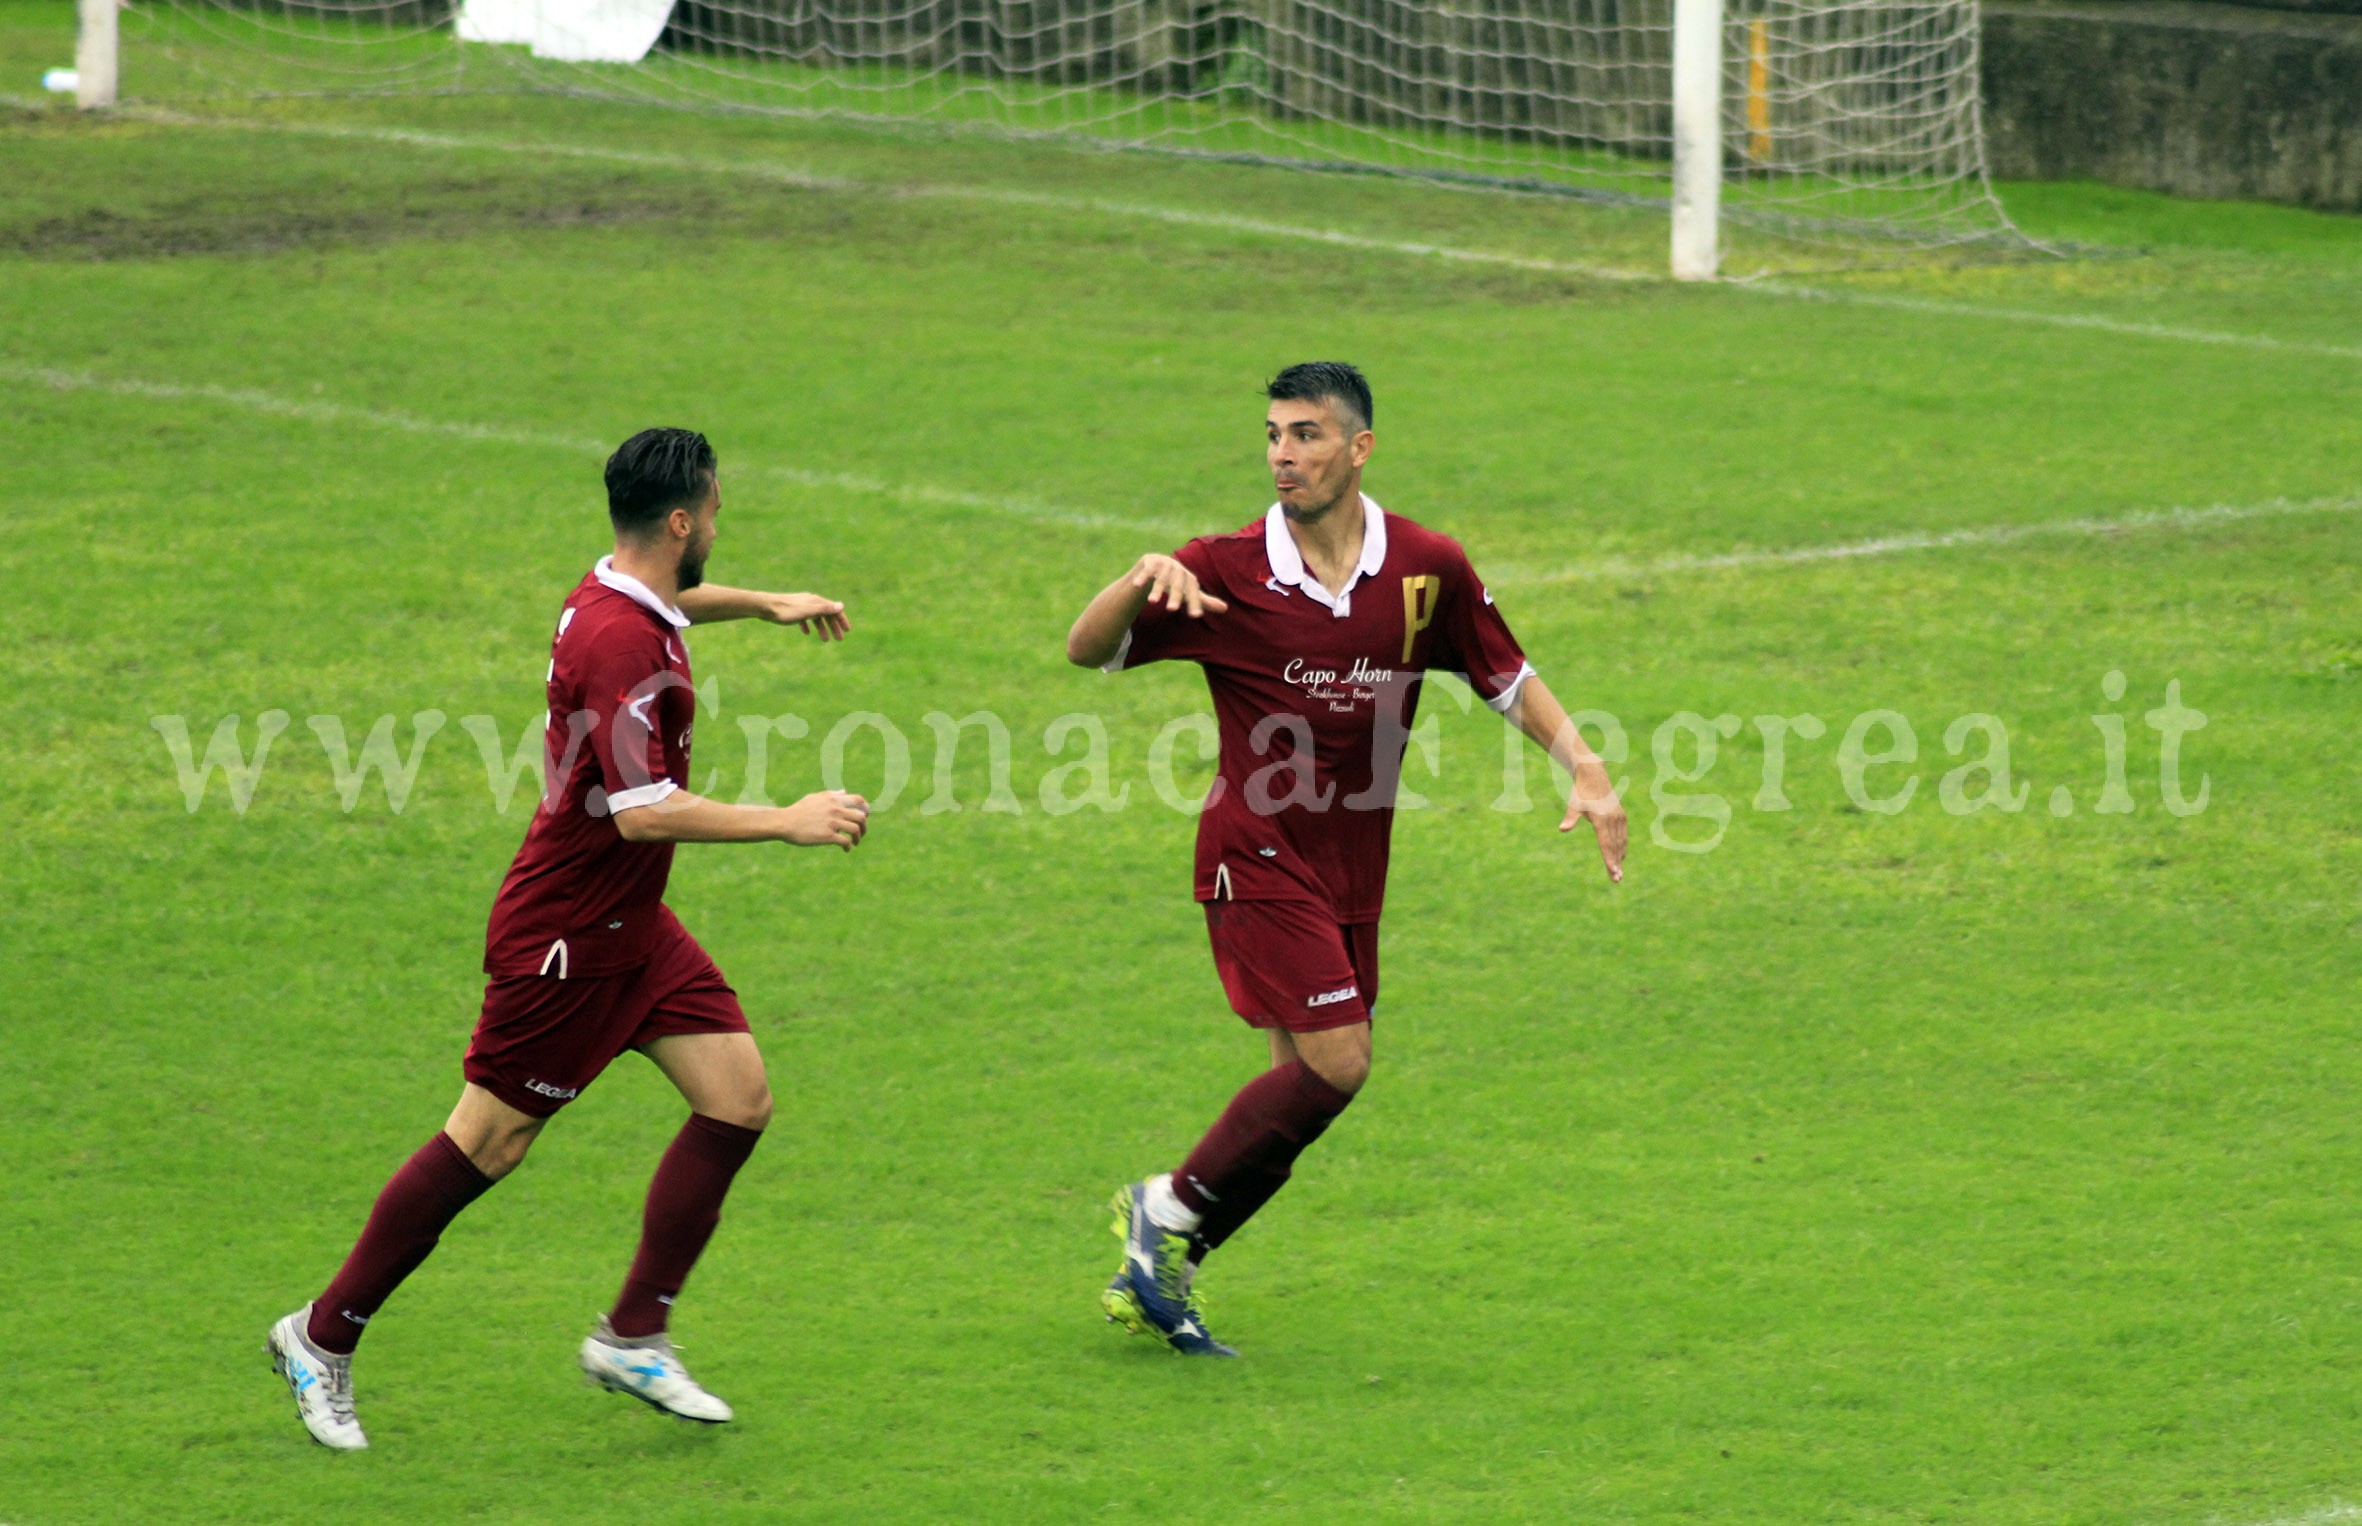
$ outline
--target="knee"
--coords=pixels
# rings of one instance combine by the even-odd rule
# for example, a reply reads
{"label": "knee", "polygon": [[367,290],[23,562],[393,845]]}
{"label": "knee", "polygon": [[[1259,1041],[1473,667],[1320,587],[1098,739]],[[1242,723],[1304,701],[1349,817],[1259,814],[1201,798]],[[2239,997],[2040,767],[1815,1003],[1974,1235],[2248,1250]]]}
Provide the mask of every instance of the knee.
{"label": "knee", "polygon": [[542,1126],[542,1120],[534,1120],[530,1124],[488,1131],[476,1141],[463,1146],[472,1164],[490,1181],[499,1181],[518,1167],[528,1153]]}
{"label": "knee", "polygon": [[720,1121],[751,1130],[761,1131],[767,1128],[773,1115],[773,1097],[766,1083],[759,1080],[732,1097],[726,1107],[714,1110],[711,1114]]}
{"label": "knee", "polygon": [[1372,1057],[1368,1046],[1363,1045],[1344,1048],[1317,1056],[1304,1055],[1304,1062],[1320,1079],[1339,1092],[1349,1097],[1356,1095],[1366,1082],[1370,1073]]}

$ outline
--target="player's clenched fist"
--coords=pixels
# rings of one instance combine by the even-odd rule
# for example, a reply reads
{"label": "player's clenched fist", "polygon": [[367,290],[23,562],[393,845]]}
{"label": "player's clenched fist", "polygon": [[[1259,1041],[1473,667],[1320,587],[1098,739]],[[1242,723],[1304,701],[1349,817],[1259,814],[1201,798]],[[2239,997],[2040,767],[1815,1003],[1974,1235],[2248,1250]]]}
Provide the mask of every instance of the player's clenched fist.
{"label": "player's clenched fist", "polygon": [[1128,582],[1134,589],[1147,589],[1146,604],[1162,604],[1168,609],[1185,611],[1192,618],[1200,618],[1207,613],[1223,613],[1229,608],[1226,602],[1202,591],[1198,578],[1179,560],[1170,555],[1151,553],[1140,558],[1129,575]]}
{"label": "player's clenched fist", "polygon": [[785,809],[786,821],[783,840],[801,846],[838,846],[849,851],[865,835],[869,806],[864,797],[842,790],[825,790],[808,795]]}

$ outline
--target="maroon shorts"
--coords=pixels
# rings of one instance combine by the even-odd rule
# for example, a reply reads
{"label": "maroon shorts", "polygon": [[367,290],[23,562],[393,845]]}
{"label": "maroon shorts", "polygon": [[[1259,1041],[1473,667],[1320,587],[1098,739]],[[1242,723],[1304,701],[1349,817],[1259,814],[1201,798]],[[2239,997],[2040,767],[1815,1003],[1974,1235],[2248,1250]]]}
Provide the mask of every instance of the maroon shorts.
{"label": "maroon shorts", "polygon": [[650,960],[639,968],[613,974],[564,978],[554,974],[495,978],[488,982],[483,1008],[463,1064],[465,1078],[523,1113],[546,1118],[580,1094],[621,1053],[667,1035],[744,1032],[750,1028],[733,990],[696,940],[667,915]]}
{"label": "maroon shorts", "polygon": [[1213,958],[1233,1010],[1253,1026],[1299,1032],[1321,1031],[1368,1021],[1375,1008],[1378,983],[1378,926],[1375,922],[1340,924],[1320,905],[1307,901],[1211,901],[1204,903]]}

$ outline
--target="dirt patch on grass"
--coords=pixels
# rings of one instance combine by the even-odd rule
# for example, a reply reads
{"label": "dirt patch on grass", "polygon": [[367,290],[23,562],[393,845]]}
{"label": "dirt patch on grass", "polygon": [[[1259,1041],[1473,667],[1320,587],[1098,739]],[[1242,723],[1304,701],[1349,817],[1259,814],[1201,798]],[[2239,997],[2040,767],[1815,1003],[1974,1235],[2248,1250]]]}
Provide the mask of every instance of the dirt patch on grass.
{"label": "dirt patch on grass", "polygon": [[769,188],[727,196],[697,185],[619,184],[601,187],[561,187],[518,179],[488,179],[383,187],[356,187],[319,197],[288,198],[212,195],[78,209],[70,213],[0,222],[0,253],[56,260],[141,260],[184,256],[265,255],[312,247],[361,245],[402,240],[466,239],[507,231],[670,225],[685,233],[772,227],[783,234],[809,230],[827,217],[797,216],[795,193]]}
{"label": "dirt patch on grass", "polygon": [[949,244],[968,260],[987,247],[999,264],[1071,267],[1083,256],[1149,262],[1169,281],[1202,281],[1223,288],[1317,268],[1337,301],[1379,307],[1439,301],[1541,306],[1625,300],[1634,294],[1579,275],[1363,256],[1269,241],[1232,242],[1218,235],[1168,237],[1134,222],[1075,213],[1040,216],[892,192],[853,193],[636,169],[613,172],[543,164],[524,172],[419,174],[415,162],[373,163],[214,157],[194,163],[141,167],[128,180],[50,169],[12,206],[0,196],[0,258],[100,262],[253,257],[424,240],[458,242],[546,232],[625,228],[674,247],[707,239],[770,239],[805,253],[856,245],[870,261],[940,263]]}
{"label": "dirt patch on grass", "polygon": [[131,260],[193,255],[266,254],[322,245],[350,245],[408,239],[457,239],[514,229],[614,226],[681,221],[690,209],[660,201],[612,199],[520,206],[449,206],[415,205],[387,208],[236,207],[200,198],[127,212],[101,207],[13,226],[0,225],[0,251],[51,259]]}

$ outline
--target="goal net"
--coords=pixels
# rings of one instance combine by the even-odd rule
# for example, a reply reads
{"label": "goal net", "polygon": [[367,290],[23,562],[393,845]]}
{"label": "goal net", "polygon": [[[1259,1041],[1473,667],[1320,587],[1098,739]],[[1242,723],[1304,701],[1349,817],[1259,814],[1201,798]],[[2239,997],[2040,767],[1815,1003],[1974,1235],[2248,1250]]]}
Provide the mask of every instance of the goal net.
{"label": "goal net", "polygon": [[[1107,145],[1407,176],[1639,208],[1670,205],[1681,113],[1719,191],[1720,248],[1799,248],[1853,261],[1885,251],[2024,248],[1987,183],[1979,118],[1976,0],[131,0],[120,24],[123,98],[154,101],[278,93],[541,89],[691,107],[1086,138]],[[1676,6],[1706,5],[1720,60],[1676,107]],[[1698,112],[1718,134],[1698,138]]]}

